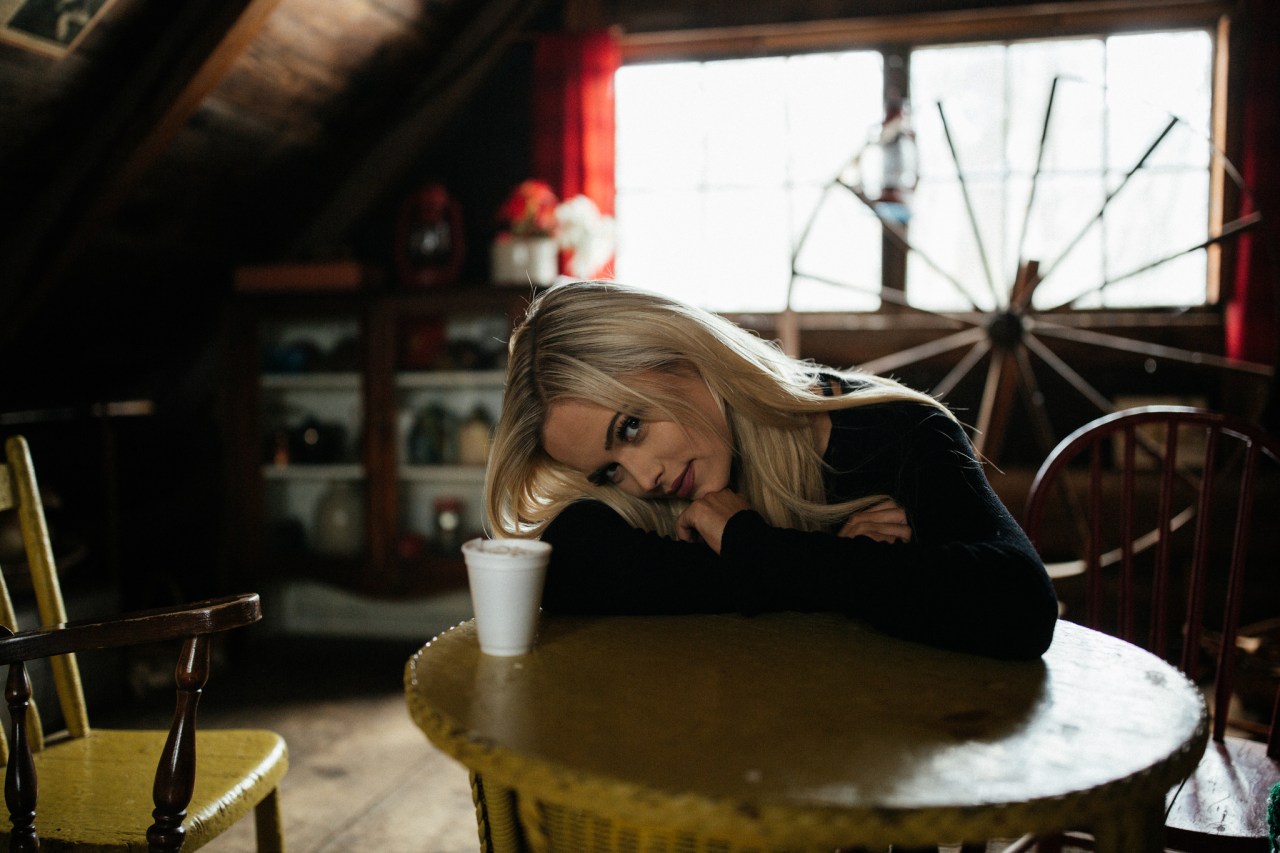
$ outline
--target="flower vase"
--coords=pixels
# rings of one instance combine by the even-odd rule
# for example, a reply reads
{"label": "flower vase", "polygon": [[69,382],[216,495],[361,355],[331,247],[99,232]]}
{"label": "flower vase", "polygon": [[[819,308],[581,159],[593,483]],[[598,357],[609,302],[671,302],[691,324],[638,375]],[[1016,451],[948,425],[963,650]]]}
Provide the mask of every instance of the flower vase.
{"label": "flower vase", "polygon": [[520,237],[504,234],[495,239],[491,248],[491,274],[494,284],[520,286],[553,284],[559,273],[559,247],[554,237]]}
{"label": "flower vase", "polygon": [[364,507],[361,493],[353,484],[343,481],[334,482],[320,497],[316,505],[314,547],[319,554],[338,557],[355,556],[362,551],[365,538],[364,521]]}

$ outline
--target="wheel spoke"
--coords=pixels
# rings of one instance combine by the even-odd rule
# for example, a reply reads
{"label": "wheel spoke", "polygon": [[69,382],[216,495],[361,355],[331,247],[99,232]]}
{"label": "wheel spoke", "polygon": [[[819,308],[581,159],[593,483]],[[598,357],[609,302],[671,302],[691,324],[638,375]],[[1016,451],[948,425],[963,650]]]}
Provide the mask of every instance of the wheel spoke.
{"label": "wheel spoke", "polygon": [[[839,281],[828,277],[793,269],[792,274],[794,278],[805,278],[826,285],[877,297],[887,302],[925,314],[933,316],[942,316],[940,312],[910,304],[902,291],[877,287],[869,287],[852,283]],[[964,314],[951,315],[947,314],[958,322],[976,325],[979,321],[972,319],[967,319]]]}
{"label": "wheel spoke", "polygon": [[1078,303],[1087,297],[1101,294],[1111,286],[1151,270],[1176,259],[1239,236],[1258,225],[1262,220],[1261,214],[1254,213],[1235,220],[1224,225],[1221,233],[1196,244],[1170,254],[1102,282],[1097,287],[1077,295],[1067,301],[1046,310],[1051,311],[1067,307],[1079,307]]}
{"label": "wheel spoke", "polygon": [[1037,333],[1071,341],[1156,358],[1161,358],[1197,366],[1221,368],[1267,377],[1272,376],[1273,370],[1271,366],[1163,345],[1080,328],[1060,325],[1037,318],[1034,322],[1034,328]]}
{"label": "wheel spoke", "polygon": [[1053,262],[1046,267],[1042,280],[1047,279],[1097,223],[1101,221],[1110,203],[1124,188],[1135,174],[1141,169],[1152,154],[1178,122],[1177,116],[1170,118],[1169,122],[1153,141],[1148,148],[1115,188],[1107,194],[1097,212],[1069,242],[1066,247]]}
{"label": "wheel spoke", "polygon": [[1021,379],[1021,388],[1024,394],[1024,399],[1043,455],[1047,458],[1056,444],[1053,434],[1053,430],[1044,403],[1044,397],[1035,374],[1026,347],[1018,347],[1016,351],[1017,365]]}
{"label": "wheel spoke", "polygon": [[998,454],[1003,438],[1003,429],[1006,419],[1004,409],[1007,403],[1006,393],[1009,377],[1005,374],[1011,360],[1007,351],[997,350],[992,353],[981,399],[974,441],[975,450],[980,457],[985,456],[989,451],[993,456]]}
{"label": "wheel spoke", "polygon": [[1104,414],[1112,413],[1115,409],[1111,401],[1098,391],[1055,353],[1030,333],[1023,335],[1023,341],[1028,348]]}
{"label": "wheel spoke", "polygon": [[[1061,78],[1055,76],[1051,84],[1046,106],[1035,166],[1025,207],[1017,249],[1018,269],[1022,269],[1025,261],[1025,245],[1029,230],[1029,224],[1040,178],[1056,92]],[[1030,303],[1035,287],[1039,279],[1030,283],[1030,287],[1019,307],[1024,307]]]}
{"label": "wheel spoke", "polygon": [[975,326],[951,334],[938,339],[920,344],[901,351],[877,358],[859,365],[862,370],[877,374],[921,361],[971,343],[984,339],[987,333],[984,328]]}
{"label": "wheel spoke", "polygon": [[967,181],[959,160],[942,102],[938,102],[937,107],[945,137],[956,169],[957,177],[969,222],[974,236],[985,278],[996,308],[1001,307],[1003,303],[998,294],[977,219],[968,190]]}
{"label": "wheel spoke", "polygon": [[823,190],[818,202],[814,206],[797,240],[791,255],[791,264],[792,276],[788,284],[787,296],[785,306],[789,310],[792,306],[792,299],[794,288],[796,272],[796,265],[799,258],[799,254],[807,239],[828,195],[841,182],[837,179],[829,183]]}
{"label": "wheel spoke", "polygon": [[930,394],[938,399],[944,399],[954,388],[977,364],[991,349],[990,340],[984,337],[970,349],[968,353],[954,366],[940,382],[931,389]]}
{"label": "wheel spoke", "polygon": [[847,190],[873,213],[881,223],[883,229],[901,248],[915,253],[931,268],[946,280],[967,303],[970,310],[976,312],[980,310],[966,288],[950,273],[944,269],[927,254],[912,245],[906,235],[905,230],[900,224],[882,216],[876,211],[874,202],[858,189],[837,179],[838,184]]}
{"label": "wheel spoke", "polygon": [[[1056,445],[1051,424],[1044,403],[1044,396],[1030,360],[1028,347],[1021,347],[1018,352],[1018,365],[1026,391],[1026,401],[1043,457],[1047,459]],[[1087,540],[1088,528],[1087,514],[1084,501],[1073,487],[1069,477],[1061,477],[1058,483],[1058,489],[1073,524],[1082,541]]]}
{"label": "wheel spoke", "polygon": [[[1160,539],[1160,529],[1153,529],[1143,534],[1134,538],[1132,542],[1132,552],[1135,557],[1156,545]],[[1170,534],[1176,532],[1195,516],[1195,507],[1192,505],[1185,508],[1170,519]],[[1099,565],[1103,567],[1107,567],[1120,561],[1123,556],[1123,550],[1118,548],[1101,555]]]}

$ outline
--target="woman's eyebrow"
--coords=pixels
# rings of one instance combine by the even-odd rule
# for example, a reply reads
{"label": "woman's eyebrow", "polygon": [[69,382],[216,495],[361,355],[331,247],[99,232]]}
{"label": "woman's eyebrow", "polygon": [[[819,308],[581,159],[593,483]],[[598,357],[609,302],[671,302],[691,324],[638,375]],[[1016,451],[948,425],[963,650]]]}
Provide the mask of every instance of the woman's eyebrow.
{"label": "woman's eyebrow", "polygon": [[611,450],[615,433],[615,426],[622,413],[618,410],[613,416],[608,425],[604,447],[606,451]]}

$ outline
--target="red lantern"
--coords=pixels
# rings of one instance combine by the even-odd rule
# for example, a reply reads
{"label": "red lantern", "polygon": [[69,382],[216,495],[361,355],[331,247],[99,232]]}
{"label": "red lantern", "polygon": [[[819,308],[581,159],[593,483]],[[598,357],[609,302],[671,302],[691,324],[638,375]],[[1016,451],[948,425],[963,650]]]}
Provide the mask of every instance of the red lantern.
{"label": "red lantern", "polygon": [[397,221],[394,252],[396,268],[401,285],[405,287],[432,287],[457,283],[464,254],[464,236],[460,207],[441,185],[427,184],[409,196],[401,206]]}

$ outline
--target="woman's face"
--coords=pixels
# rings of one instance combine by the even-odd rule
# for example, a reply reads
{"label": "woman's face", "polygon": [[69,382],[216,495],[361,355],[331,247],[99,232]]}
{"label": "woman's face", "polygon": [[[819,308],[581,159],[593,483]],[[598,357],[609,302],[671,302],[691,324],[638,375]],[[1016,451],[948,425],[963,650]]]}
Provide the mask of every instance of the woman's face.
{"label": "woman's face", "polygon": [[642,416],[589,402],[570,400],[550,405],[543,431],[543,447],[554,460],[582,473],[585,479],[599,485],[613,485],[628,494],[647,499],[696,499],[728,487],[732,462],[728,427],[724,414],[704,382],[697,375],[663,374],[657,384],[694,406],[714,428],[709,430],[699,421],[685,426],[669,420],[647,420]]}

